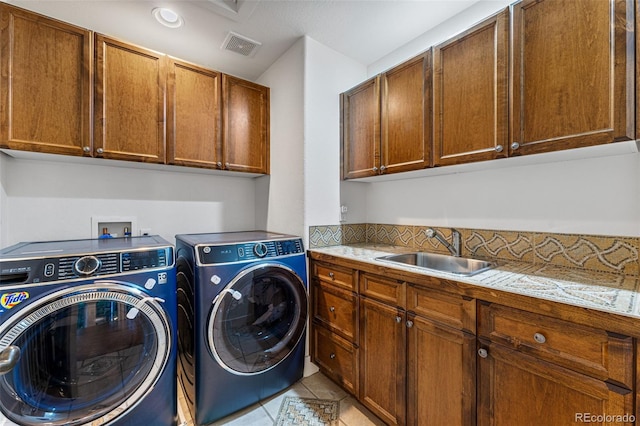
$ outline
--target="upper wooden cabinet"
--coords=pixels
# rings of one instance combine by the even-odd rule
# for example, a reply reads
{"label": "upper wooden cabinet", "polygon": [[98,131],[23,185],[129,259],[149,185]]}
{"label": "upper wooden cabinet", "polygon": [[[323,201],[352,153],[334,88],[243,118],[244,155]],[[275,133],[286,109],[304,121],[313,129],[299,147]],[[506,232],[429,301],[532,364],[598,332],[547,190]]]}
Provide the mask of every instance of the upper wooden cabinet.
{"label": "upper wooden cabinet", "polygon": [[227,75],[222,75],[223,116],[223,142],[222,155],[224,159],[224,168],[230,170],[268,174],[270,161],[269,155],[270,101],[270,88]]}
{"label": "upper wooden cabinet", "polygon": [[90,72],[92,57],[90,32],[86,30],[0,3],[0,146],[13,149],[82,156],[85,151],[90,155],[91,149],[90,115],[91,107],[91,89]]}
{"label": "upper wooden cabinet", "polygon": [[527,154],[607,143],[635,138],[634,107],[634,56],[631,34],[634,28],[634,8],[632,0],[581,0],[577,1],[545,0],[524,0],[512,6],[513,21],[511,129],[510,155]]}
{"label": "upper wooden cabinet", "polygon": [[380,77],[374,77],[342,94],[341,95],[341,131],[342,153],[342,177],[345,179],[372,176],[378,174],[380,157]]}
{"label": "upper wooden cabinet", "polygon": [[428,51],[346,92],[341,95],[342,137],[342,175],[344,179],[372,176],[379,174],[390,173],[420,169],[430,166],[431,127],[431,51]]}
{"label": "upper wooden cabinet", "polygon": [[222,169],[221,124],[221,81],[222,74],[171,58],[169,67],[167,91],[167,163],[179,165],[208,168]]}
{"label": "upper wooden cabinet", "polygon": [[509,13],[508,8],[459,35],[435,47],[433,51],[434,85],[434,166],[440,166],[505,157],[508,152],[508,62]]}
{"label": "upper wooden cabinet", "polygon": [[95,77],[96,81],[95,102],[94,146],[96,155],[104,158],[161,163],[165,162],[165,140],[164,99],[166,78],[165,55],[96,34],[96,64]]}

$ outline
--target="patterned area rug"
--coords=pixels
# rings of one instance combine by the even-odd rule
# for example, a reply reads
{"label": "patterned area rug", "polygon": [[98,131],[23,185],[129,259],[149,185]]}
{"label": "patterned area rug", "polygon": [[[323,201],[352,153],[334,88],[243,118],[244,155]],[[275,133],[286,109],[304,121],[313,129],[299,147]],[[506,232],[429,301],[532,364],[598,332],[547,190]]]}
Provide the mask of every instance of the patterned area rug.
{"label": "patterned area rug", "polygon": [[291,397],[288,396],[284,398],[277,416],[274,426],[334,426],[338,425],[339,409],[338,401],[315,399]]}

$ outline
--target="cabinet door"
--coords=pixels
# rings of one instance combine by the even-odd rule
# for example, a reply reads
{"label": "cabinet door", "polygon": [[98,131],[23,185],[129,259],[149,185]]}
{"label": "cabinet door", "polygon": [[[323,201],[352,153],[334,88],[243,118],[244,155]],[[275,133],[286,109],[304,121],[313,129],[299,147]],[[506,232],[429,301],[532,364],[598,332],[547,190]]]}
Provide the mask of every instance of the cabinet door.
{"label": "cabinet door", "polygon": [[341,113],[342,179],[358,178],[377,175],[380,164],[380,78],[376,77],[365,82],[341,95]]}
{"label": "cabinet door", "polygon": [[96,34],[96,61],[95,124],[95,155],[105,158],[160,163],[165,163],[165,140],[164,101],[166,74],[165,57],[161,54]]}
{"label": "cabinet door", "polygon": [[442,425],[475,425],[476,391],[476,363],[475,336],[419,317],[411,316],[408,322],[408,366],[407,379],[408,383],[407,416],[407,425],[437,426]]}
{"label": "cabinet door", "polygon": [[381,158],[380,173],[392,173],[427,168],[430,164],[430,155],[432,127],[431,102],[431,50],[388,71],[382,75],[381,122]]}
{"label": "cabinet door", "polygon": [[221,147],[221,74],[217,72],[192,65],[175,59],[171,59],[169,69],[167,89],[167,163],[172,164],[195,167],[212,168],[222,168]]}
{"label": "cabinet door", "polygon": [[509,14],[507,10],[495,15],[461,34],[434,48],[434,165],[438,166],[493,159],[506,156],[508,139],[508,54]]}
{"label": "cabinet door", "polygon": [[603,424],[631,424],[622,420],[597,421],[585,420],[588,416],[618,416],[634,415],[633,391],[565,369],[495,344],[482,345],[482,349],[487,351],[487,357],[478,359],[479,386],[478,391],[478,426],[493,425],[497,426],[528,425],[552,426],[584,423]]}
{"label": "cabinet door", "polygon": [[0,146],[7,148],[70,155],[91,155],[91,134],[90,130],[91,96],[90,68],[91,64],[91,40],[89,31],[1,3],[0,8]]}
{"label": "cabinet door", "polygon": [[223,91],[223,149],[224,167],[229,170],[269,174],[269,146],[270,90],[266,87],[227,75],[223,75],[222,79]]}
{"label": "cabinet door", "polygon": [[405,347],[406,337],[405,314],[396,308],[365,298],[360,298],[360,401],[379,417],[388,424],[401,425],[405,423],[405,397],[406,351]]}
{"label": "cabinet door", "polygon": [[632,0],[525,0],[513,5],[512,92],[512,129],[510,155],[527,154],[580,147],[634,139],[634,118],[633,51],[628,33],[634,22]]}

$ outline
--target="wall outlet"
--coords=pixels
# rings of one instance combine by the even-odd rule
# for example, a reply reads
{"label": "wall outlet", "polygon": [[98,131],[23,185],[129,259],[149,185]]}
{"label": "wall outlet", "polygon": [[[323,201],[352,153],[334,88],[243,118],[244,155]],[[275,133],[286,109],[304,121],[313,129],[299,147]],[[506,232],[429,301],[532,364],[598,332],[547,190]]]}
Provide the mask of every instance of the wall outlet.
{"label": "wall outlet", "polygon": [[342,205],[341,207],[340,205],[340,217],[339,221],[341,222],[345,222],[347,218],[347,215],[348,209],[346,205]]}

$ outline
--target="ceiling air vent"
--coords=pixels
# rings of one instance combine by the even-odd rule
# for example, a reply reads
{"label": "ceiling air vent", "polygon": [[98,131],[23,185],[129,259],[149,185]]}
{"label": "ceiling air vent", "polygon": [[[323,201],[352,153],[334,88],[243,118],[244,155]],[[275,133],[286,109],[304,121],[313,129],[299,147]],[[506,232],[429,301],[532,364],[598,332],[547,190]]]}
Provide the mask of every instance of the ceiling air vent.
{"label": "ceiling air vent", "polygon": [[261,43],[236,33],[230,31],[224,41],[222,45],[222,49],[230,51],[249,57],[253,57],[261,45]]}

